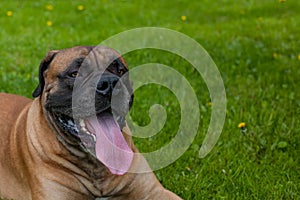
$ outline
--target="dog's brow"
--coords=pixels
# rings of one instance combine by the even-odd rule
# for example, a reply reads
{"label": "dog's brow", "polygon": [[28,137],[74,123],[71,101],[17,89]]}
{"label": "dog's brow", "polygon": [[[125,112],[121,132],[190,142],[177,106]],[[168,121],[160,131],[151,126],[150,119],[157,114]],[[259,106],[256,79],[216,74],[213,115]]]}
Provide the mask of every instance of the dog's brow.
{"label": "dog's brow", "polygon": [[67,69],[66,71],[68,71],[78,68],[79,70],[79,68],[83,62],[85,58],[86,57],[80,57],[78,58],[77,58],[71,62],[71,63]]}
{"label": "dog's brow", "polygon": [[75,66],[73,65],[80,67],[80,66],[84,60],[86,58],[84,57],[80,57],[78,58],[77,58],[72,62],[70,66]]}
{"label": "dog's brow", "polygon": [[75,59],[74,59],[68,67],[57,76],[62,77],[63,77],[70,72],[75,70],[79,70],[79,69],[85,58],[86,57],[79,57]]}

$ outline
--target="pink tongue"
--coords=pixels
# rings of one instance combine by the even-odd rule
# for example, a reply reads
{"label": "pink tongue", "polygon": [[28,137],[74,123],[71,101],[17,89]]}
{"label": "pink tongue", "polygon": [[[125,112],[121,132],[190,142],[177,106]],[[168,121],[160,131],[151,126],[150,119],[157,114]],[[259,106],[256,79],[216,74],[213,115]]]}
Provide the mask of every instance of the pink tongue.
{"label": "pink tongue", "polygon": [[87,120],[94,130],[97,138],[95,147],[96,153],[97,158],[109,169],[112,174],[121,175],[125,174],[129,169],[130,166],[133,159],[133,152],[128,145],[123,136],[118,125],[115,121],[112,115],[106,114],[108,115],[104,115],[96,117],[92,117]]}

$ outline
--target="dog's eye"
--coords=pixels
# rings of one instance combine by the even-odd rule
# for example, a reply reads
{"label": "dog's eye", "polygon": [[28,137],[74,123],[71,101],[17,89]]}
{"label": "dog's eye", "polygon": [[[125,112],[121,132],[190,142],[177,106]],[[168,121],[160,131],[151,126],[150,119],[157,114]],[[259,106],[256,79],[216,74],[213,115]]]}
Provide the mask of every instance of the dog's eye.
{"label": "dog's eye", "polygon": [[117,71],[119,72],[118,73],[121,75],[122,75],[126,72],[122,69],[121,69]]}
{"label": "dog's eye", "polygon": [[68,75],[72,78],[76,78],[78,75],[78,71],[75,71],[73,72]]}

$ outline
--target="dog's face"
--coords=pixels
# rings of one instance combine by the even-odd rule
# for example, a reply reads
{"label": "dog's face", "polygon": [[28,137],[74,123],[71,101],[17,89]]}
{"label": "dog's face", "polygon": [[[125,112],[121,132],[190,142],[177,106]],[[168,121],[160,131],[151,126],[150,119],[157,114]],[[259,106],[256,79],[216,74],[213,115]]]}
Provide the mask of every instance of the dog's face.
{"label": "dog's face", "polygon": [[[48,122],[54,129],[59,139],[64,145],[87,152],[93,155],[109,169],[113,173],[118,174],[122,174],[126,172],[128,167],[123,167],[124,163],[130,165],[132,158],[132,152],[125,140],[120,130],[126,125],[125,116],[131,107],[133,100],[132,89],[130,81],[128,77],[128,68],[126,63],[122,57],[115,51],[109,48],[103,47],[75,47],[59,51],[50,51],[41,63],[39,75],[40,84],[33,93],[34,98],[40,96],[44,109],[45,116]],[[118,161],[109,157],[121,157],[125,158]],[[117,148],[117,153],[110,153],[113,148]]]}

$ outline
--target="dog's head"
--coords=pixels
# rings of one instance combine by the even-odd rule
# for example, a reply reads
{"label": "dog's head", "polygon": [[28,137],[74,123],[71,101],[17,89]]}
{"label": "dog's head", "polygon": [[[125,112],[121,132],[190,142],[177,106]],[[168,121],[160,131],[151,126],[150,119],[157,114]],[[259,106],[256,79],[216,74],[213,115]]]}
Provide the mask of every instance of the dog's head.
{"label": "dog's head", "polygon": [[67,49],[50,51],[43,60],[40,65],[39,76],[39,84],[32,96],[40,99],[44,108],[44,114],[49,124],[55,131],[59,140],[69,149],[79,149],[94,156],[108,168],[113,174],[124,174],[128,169],[132,160],[133,153],[121,132],[122,128],[126,125],[125,116],[131,107],[133,100],[133,95],[131,83],[128,76],[128,67],[124,59],[115,51],[109,48],[101,46],[93,47],[80,46]]}

